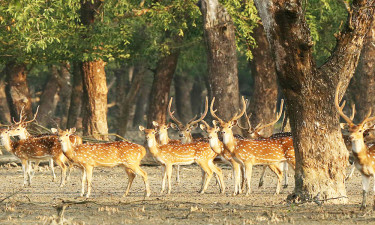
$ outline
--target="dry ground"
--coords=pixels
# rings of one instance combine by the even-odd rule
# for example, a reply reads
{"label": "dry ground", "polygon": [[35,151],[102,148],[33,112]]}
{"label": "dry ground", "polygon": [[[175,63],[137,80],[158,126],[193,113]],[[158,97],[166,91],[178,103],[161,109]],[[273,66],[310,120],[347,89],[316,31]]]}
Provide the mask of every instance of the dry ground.
{"label": "dry ground", "polygon": [[[134,182],[129,197],[121,198],[127,182],[125,171],[121,168],[98,168],[94,170],[93,189],[92,197],[87,200],[79,197],[81,171],[75,169],[70,180],[65,187],[60,188],[57,182],[52,182],[50,172],[46,166],[36,173],[31,187],[22,188],[23,177],[21,167],[16,167],[6,164],[0,167],[0,224],[53,224],[59,221],[58,210],[66,206],[63,216],[65,224],[268,224],[272,223],[291,224],[336,224],[375,223],[375,213],[370,208],[364,211],[359,211],[359,204],[361,200],[361,180],[358,171],[347,185],[350,205],[327,205],[319,206],[315,204],[292,205],[285,202],[286,196],[294,190],[293,172],[289,172],[289,187],[282,190],[281,194],[277,196],[273,195],[276,184],[275,176],[268,169],[266,176],[264,188],[257,188],[261,167],[255,167],[253,175],[252,185],[253,193],[249,196],[232,196],[233,184],[230,167],[226,165],[220,165],[224,172],[227,191],[224,195],[220,194],[214,179],[210,183],[207,193],[202,195],[197,193],[200,187],[201,177],[201,170],[195,165],[182,167],[181,175],[182,183],[178,185],[174,182],[171,195],[160,195],[161,172],[159,166],[142,166],[148,174],[152,192],[151,197],[144,199],[144,187],[142,179],[137,176]],[[61,171],[56,167],[58,179]],[[369,196],[368,201],[373,203]]]}

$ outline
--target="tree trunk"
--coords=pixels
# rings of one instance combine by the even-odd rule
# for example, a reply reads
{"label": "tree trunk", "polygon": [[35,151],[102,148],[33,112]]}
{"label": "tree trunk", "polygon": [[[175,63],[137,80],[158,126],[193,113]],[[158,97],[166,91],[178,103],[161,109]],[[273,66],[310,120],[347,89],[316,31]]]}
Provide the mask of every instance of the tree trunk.
{"label": "tree trunk", "polygon": [[356,72],[348,88],[348,92],[352,97],[356,106],[356,112],[355,121],[362,121],[368,112],[371,107],[372,109],[375,105],[375,47],[374,45],[375,41],[375,19],[372,23],[370,31],[367,33],[362,51],[360,57]]}
{"label": "tree trunk", "polygon": [[7,63],[5,68],[6,74],[6,84],[5,88],[6,96],[11,117],[15,118],[18,122],[20,114],[22,108],[24,108],[25,116],[29,119],[33,118],[32,106],[31,97],[29,90],[27,79],[27,75],[26,66],[23,64],[17,64],[13,62]]}
{"label": "tree trunk", "polygon": [[121,109],[120,114],[117,120],[118,124],[117,129],[117,133],[121,136],[125,136],[127,130],[127,126],[129,117],[130,109],[133,107],[136,95],[137,95],[143,82],[144,74],[145,72],[143,68],[139,66],[136,66],[133,72],[132,80],[131,85],[123,100]]}
{"label": "tree trunk", "polygon": [[108,136],[99,134],[108,134],[107,117],[107,89],[105,71],[105,63],[101,60],[96,61],[82,62],[83,88],[83,106],[84,110],[83,125],[83,131],[84,135],[91,135],[100,140],[108,140]]}
{"label": "tree trunk", "polygon": [[50,71],[51,73],[49,78],[44,87],[43,92],[40,98],[39,105],[39,112],[37,116],[37,120],[41,125],[46,126],[50,123],[54,121],[54,118],[56,106],[59,98],[58,94],[60,87],[59,83],[59,79],[58,68],[54,65],[50,67]]}
{"label": "tree trunk", "polygon": [[75,62],[73,65],[73,80],[69,110],[67,122],[67,128],[72,128],[77,126],[77,119],[80,115],[81,110],[82,98],[83,89],[82,78],[82,73],[81,69],[82,67],[81,63]]}
{"label": "tree trunk", "polygon": [[[251,49],[253,55],[253,59],[251,63],[251,72],[254,78],[254,83],[253,94],[250,107],[251,116],[250,119],[252,126],[255,126],[261,122],[268,123],[274,119],[276,114],[276,106],[278,90],[275,64],[271,54],[270,47],[265,34],[264,30],[263,25],[259,24],[257,28],[255,28],[253,35],[258,47]],[[271,136],[273,131],[273,127],[269,127],[264,129],[262,134],[266,136]]]}
{"label": "tree trunk", "polygon": [[[106,82],[105,65],[106,63],[100,59],[82,62],[83,90],[83,107],[84,111],[83,124],[83,131],[84,135],[92,135],[97,139],[108,140],[107,136],[98,134],[108,134],[107,115],[107,95],[108,91]],[[81,22],[88,28],[94,25],[96,15],[100,13],[102,9],[103,1],[99,0],[95,0],[91,1],[87,0],[81,0]],[[87,34],[82,37],[85,39]]]}
{"label": "tree trunk", "polygon": [[203,111],[202,107],[203,97],[204,81],[202,77],[203,76],[195,76],[193,85],[190,96],[191,107],[192,115],[196,115]]}
{"label": "tree trunk", "polygon": [[10,121],[9,109],[7,103],[5,91],[5,82],[0,77],[0,124],[9,124],[11,120]]}
{"label": "tree trunk", "polygon": [[[237,63],[237,56],[235,40],[235,32],[233,23],[226,9],[216,0],[202,0],[201,10],[204,20],[204,34],[207,48],[208,76],[211,94],[211,97],[215,97],[215,107],[218,111],[217,114],[224,120],[229,120],[240,109]],[[238,127],[233,131],[239,132]]]}
{"label": "tree trunk", "polygon": [[176,110],[181,122],[185,123],[190,122],[188,121],[192,119],[192,108],[190,98],[191,90],[192,92],[193,82],[192,77],[188,77],[190,76],[184,72],[181,73],[181,74],[174,76],[175,96],[175,98]]}
{"label": "tree trunk", "polygon": [[338,42],[332,55],[322,67],[317,68],[312,55],[312,42],[308,27],[304,18],[302,4],[297,0],[290,1],[276,0],[255,0],[256,5],[264,26],[274,57],[280,85],[286,98],[287,108],[291,126],[296,157],[295,185],[295,194],[289,197],[301,200],[316,198],[320,200],[334,198],[329,201],[333,203],[346,203],[345,172],[348,157],[348,153],[343,141],[337,113],[334,104],[334,98],[336,86],[340,80],[345,85],[340,89],[341,97],[355,71],[364,37],[371,23],[373,15],[373,1],[354,1],[351,14],[346,25],[338,36]]}
{"label": "tree trunk", "polygon": [[140,126],[138,125],[143,125],[143,127],[145,123],[146,105],[147,107],[148,98],[150,95],[150,89],[149,85],[144,85],[143,84],[142,89],[138,94],[138,96],[136,104],[135,112],[133,120],[133,127]]}
{"label": "tree trunk", "polygon": [[176,68],[179,55],[179,50],[173,52],[169,55],[162,57],[158,62],[151,90],[150,96],[150,100],[147,118],[147,127],[152,127],[152,121],[156,121],[160,124],[166,123],[166,114],[168,103],[169,93],[172,79]]}
{"label": "tree trunk", "polygon": [[67,120],[69,109],[70,102],[72,89],[70,82],[71,75],[69,70],[71,66],[67,63],[63,63],[65,64],[62,64],[59,70],[60,80],[59,84],[60,84],[59,98],[58,107],[57,111],[60,118],[60,125],[61,129],[65,129],[66,128]]}

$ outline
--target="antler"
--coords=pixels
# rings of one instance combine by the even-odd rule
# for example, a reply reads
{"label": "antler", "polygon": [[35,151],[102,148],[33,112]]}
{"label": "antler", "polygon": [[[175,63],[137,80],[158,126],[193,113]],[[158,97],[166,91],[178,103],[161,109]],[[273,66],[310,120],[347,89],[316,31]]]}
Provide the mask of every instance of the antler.
{"label": "antler", "polygon": [[34,116],[32,120],[23,122],[25,124],[31,123],[32,122],[36,120],[36,117],[38,113],[39,107],[39,105],[38,105],[36,110],[36,114],[35,112]]}
{"label": "antler", "polygon": [[340,81],[337,86],[335,94],[335,106],[339,114],[350,126],[354,124],[353,123],[352,119],[348,118],[343,112],[343,107],[340,107],[338,98],[339,90],[339,89],[341,85],[341,81]]}
{"label": "antler", "polygon": [[201,120],[202,123],[205,123],[203,124],[207,127],[205,128],[210,128],[209,124],[205,121],[203,120]]}
{"label": "antler", "polygon": [[15,121],[14,117],[12,117],[12,119],[14,123],[14,125],[18,125],[22,123],[24,117],[24,113],[23,109],[24,111],[24,106],[22,106],[20,113],[20,117],[18,122]]}
{"label": "antler", "polygon": [[213,111],[214,100],[215,102],[215,97],[213,97],[210,107],[210,111],[211,115],[215,118],[221,123],[226,123],[215,114],[217,110],[218,109],[214,110]]}
{"label": "antler", "polygon": [[203,121],[203,120],[207,114],[208,110],[208,97],[206,96],[205,106],[205,110],[199,119],[194,121],[194,120],[196,117],[196,116],[190,121],[189,122],[187,125],[187,126],[191,126],[201,121]]}
{"label": "antler", "polygon": [[371,117],[370,116],[372,112],[372,108],[371,107],[365,118],[360,124],[361,126],[362,124],[362,126],[368,122],[373,121],[371,120],[375,120],[375,116]]}
{"label": "antler", "polygon": [[233,121],[239,119],[241,117],[242,117],[246,110],[246,102],[244,96],[242,96],[242,102],[243,106],[242,110],[238,115],[236,112],[235,117],[234,115],[230,121]]}
{"label": "antler", "polygon": [[170,109],[171,111],[172,100],[173,102],[173,97],[171,97],[168,107],[168,111],[169,115],[173,121],[175,121],[178,126],[178,127],[182,127],[183,126],[182,122],[181,122],[178,120],[173,116],[174,112],[175,111],[171,112]]}
{"label": "antler", "polygon": [[355,104],[352,104],[352,114],[350,118],[352,121],[354,119],[355,113],[356,112],[355,109]]}
{"label": "antler", "polygon": [[261,126],[261,123],[257,125],[257,127],[253,130],[259,133],[262,130],[266,128],[275,124],[280,118],[283,112],[283,108],[284,100],[283,98],[281,101],[279,113],[276,115],[276,119],[273,121],[265,125]]}

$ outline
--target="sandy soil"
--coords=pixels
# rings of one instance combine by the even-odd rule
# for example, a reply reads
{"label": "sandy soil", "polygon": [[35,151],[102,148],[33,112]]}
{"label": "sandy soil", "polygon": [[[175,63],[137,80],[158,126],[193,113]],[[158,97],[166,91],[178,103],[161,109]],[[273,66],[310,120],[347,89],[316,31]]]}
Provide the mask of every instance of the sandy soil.
{"label": "sandy soil", "polygon": [[[144,199],[144,184],[140,177],[135,178],[129,197],[121,198],[127,183],[127,177],[122,168],[98,168],[94,170],[93,189],[92,197],[88,199],[79,197],[81,172],[76,168],[73,172],[71,178],[65,187],[60,188],[57,182],[53,182],[49,169],[45,165],[33,178],[31,187],[22,188],[23,177],[21,167],[7,164],[0,167],[0,224],[55,224],[63,219],[65,224],[268,224],[272,223],[291,224],[339,224],[370,223],[375,221],[375,214],[370,207],[364,211],[359,211],[359,204],[361,200],[361,180],[358,171],[347,185],[350,205],[327,205],[319,206],[313,203],[300,205],[285,203],[286,196],[292,192],[294,187],[293,172],[289,171],[289,187],[281,191],[283,192],[275,197],[274,193],[276,184],[275,176],[267,169],[264,188],[257,188],[261,167],[254,167],[252,187],[253,193],[249,196],[232,196],[233,182],[230,167],[224,164],[220,165],[223,170],[227,187],[225,195],[220,194],[214,178],[211,182],[206,194],[197,194],[201,181],[201,172],[197,165],[182,166],[181,176],[182,182],[178,186],[174,180],[172,194],[168,195],[160,195],[161,174],[159,166],[142,166],[148,174],[152,192],[151,197]],[[60,171],[56,166],[58,178]],[[367,201],[372,203],[371,196]]]}

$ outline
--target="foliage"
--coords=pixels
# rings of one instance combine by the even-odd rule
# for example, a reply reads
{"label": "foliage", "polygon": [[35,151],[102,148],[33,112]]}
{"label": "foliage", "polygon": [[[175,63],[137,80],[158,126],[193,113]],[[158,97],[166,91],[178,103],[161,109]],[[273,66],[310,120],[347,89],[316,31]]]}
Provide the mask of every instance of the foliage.
{"label": "foliage", "polygon": [[315,44],[314,47],[314,55],[318,65],[322,65],[331,54],[336,44],[336,40],[334,34],[339,32],[342,26],[345,22],[347,18],[347,11],[342,1],[332,0],[310,0],[304,2],[305,12],[305,16],[310,29],[311,35]]}

